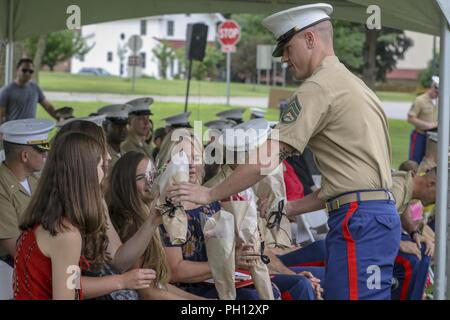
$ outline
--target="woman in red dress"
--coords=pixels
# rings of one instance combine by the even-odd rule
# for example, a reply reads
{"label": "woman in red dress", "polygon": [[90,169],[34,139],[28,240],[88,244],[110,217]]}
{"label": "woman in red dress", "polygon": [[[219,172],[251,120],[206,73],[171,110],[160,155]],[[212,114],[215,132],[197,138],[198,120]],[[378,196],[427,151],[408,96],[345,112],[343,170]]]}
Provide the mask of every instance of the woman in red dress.
{"label": "woman in red dress", "polygon": [[107,252],[108,240],[106,233],[106,224],[100,184],[103,178],[103,147],[91,137],[81,133],[68,133],[56,140],[50,152],[37,189],[25,213],[20,227],[24,231],[18,242],[13,283],[15,299],[73,299],[82,298],[80,267],[88,267],[81,262],[88,259],[91,269],[96,269],[109,259]]}

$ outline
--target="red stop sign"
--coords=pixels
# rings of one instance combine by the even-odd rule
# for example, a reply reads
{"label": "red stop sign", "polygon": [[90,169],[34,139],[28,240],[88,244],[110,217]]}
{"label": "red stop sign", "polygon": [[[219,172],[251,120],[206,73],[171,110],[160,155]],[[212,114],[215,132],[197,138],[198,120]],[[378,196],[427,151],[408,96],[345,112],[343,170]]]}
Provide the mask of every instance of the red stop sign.
{"label": "red stop sign", "polygon": [[232,46],[236,45],[239,41],[240,37],[240,27],[238,23],[236,21],[232,20],[226,20],[220,24],[218,28],[218,38],[220,43],[225,46]]}

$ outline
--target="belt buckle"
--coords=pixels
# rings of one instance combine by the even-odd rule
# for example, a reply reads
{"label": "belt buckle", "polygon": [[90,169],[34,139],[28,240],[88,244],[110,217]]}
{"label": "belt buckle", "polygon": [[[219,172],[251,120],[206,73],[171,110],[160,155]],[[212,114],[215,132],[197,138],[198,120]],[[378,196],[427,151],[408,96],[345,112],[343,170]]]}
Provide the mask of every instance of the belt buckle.
{"label": "belt buckle", "polygon": [[[336,199],[332,201],[327,201],[326,204],[326,208],[328,212],[329,212],[339,209],[341,205],[339,199]],[[333,208],[334,204],[336,204],[336,208]]]}

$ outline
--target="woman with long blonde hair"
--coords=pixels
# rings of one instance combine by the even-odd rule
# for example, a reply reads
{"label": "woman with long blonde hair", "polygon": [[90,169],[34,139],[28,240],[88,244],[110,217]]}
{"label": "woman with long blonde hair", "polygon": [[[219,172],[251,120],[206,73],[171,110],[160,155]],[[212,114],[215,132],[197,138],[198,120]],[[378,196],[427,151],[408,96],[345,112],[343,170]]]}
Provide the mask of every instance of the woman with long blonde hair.
{"label": "woman with long blonde hair", "polygon": [[[152,186],[154,177],[156,172],[152,162],[146,155],[138,152],[130,151],[120,158],[115,165],[112,172],[110,182],[106,199],[107,199],[108,207],[112,222],[120,237],[123,242],[128,241],[145,222],[150,215],[150,205],[148,201],[148,195]],[[170,277],[170,271],[166,261],[166,256],[160,239],[159,232],[155,232],[146,250],[135,266],[138,268],[150,268],[156,271],[156,279],[153,285],[148,288],[138,290],[142,299],[200,299],[200,297],[190,294],[177,288],[169,283]]]}

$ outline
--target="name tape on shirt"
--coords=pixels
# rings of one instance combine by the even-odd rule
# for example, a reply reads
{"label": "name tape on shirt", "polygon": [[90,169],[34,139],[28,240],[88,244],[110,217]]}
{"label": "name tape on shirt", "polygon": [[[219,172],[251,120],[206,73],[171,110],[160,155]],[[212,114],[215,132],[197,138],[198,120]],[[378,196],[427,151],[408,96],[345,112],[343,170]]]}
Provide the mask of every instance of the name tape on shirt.
{"label": "name tape on shirt", "polygon": [[302,108],[297,96],[291,100],[288,104],[287,108],[283,114],[281,118],[281,122],[284,123],[289,124],[295,122],[300,113],[300,112]]}

